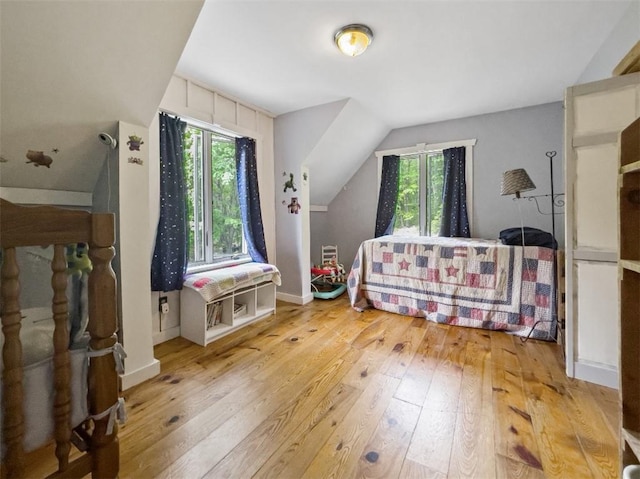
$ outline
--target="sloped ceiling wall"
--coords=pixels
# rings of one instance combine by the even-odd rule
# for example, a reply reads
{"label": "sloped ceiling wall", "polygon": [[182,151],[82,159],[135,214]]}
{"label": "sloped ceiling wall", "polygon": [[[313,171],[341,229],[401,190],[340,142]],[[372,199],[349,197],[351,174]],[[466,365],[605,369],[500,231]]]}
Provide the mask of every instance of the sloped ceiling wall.
{"label": "sloped ceiling wall", "polygon": [[310,181],[310,202],[314,205],[328,206],[348,181],[359,169],[372,152],[389,133],[390,128],[353,99],[349,99],[331,124],[326,130],[306,159],[305,163],[309,166]]}
{"label": "sloped ceiling wall", "polygon": [[[303,165],[309,167],[310,204],[317,206],[328,206],[347,182],[389,132],[390,128],[379,120],[354,99],[346,99],[284,114],[276,117],[274,125],[275,133],[275,151],[277,168],[296,171]],[[276,170],[276,178],[280,178],[281,172]]]}
{"label": "sloped ceiling wall", "polygon": [[[117,120],[148,127],[157,109],[202,6],[204,0],[158,1],[64,1],[0,1],[0,104],[1,108],[0,127],[0,186],[92,192],[106,155],[106,147],[98,141],[98,133],[103,130],[115,136]],[[26,154],[28,150],[41,151],[53,160],[49,168],[27,164]]]}

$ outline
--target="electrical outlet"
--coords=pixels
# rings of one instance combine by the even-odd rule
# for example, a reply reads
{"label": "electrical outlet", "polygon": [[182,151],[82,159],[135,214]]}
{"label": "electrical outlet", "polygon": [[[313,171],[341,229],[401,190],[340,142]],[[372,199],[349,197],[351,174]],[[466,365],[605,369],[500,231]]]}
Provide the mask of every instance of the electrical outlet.
{"label": "electrical outlet", "polygon": [[167,314],[169,311],[168,297],[166,296],[163,296],[159,297],[159,311],[164,314]]}

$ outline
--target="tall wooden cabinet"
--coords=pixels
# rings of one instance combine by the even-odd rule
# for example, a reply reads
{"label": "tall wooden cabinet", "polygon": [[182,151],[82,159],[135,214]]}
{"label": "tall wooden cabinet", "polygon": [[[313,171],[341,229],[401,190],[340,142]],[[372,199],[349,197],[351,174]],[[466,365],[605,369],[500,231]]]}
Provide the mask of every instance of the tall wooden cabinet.
{"label": "tall wooden cabinet", "polygon": [[619,262],[620,306],[620,392],[622,409],[621,432],[622,454],[621,460],[623,467],[630,464],[638,464],[640,456],[640,117],[620,133],[618,194],[619,208],[619,243],[620,249]]}
{"label": "tall wooden cabinet", "polygon": [[618,388],[619,326],[617,316],[619,292],[618,285],[618,217],[617,213],[618,167],[618,138],[620,132],[640,115],[640,72],[567,88],[565,99],[565,173],[566,211],[565,219],[566,253],[565,265],[566,273],[566,364],[568,376]]}

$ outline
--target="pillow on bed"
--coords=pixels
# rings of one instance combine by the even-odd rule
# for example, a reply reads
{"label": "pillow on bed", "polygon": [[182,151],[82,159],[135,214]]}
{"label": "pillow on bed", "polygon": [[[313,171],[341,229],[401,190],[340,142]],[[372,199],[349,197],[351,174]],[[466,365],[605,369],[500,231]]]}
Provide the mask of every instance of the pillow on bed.
{"label": "pillow on bed", "polygon": [[[524,240],[525,246],[539,246],[554,249],[558,247],[557,242],[550,233],[544,231],[536,228],[528,227],[524,227]],[[510,245],[522,245],[523,232],[521,227],[513,227],[501,231],[499,238],[503,244]]]}

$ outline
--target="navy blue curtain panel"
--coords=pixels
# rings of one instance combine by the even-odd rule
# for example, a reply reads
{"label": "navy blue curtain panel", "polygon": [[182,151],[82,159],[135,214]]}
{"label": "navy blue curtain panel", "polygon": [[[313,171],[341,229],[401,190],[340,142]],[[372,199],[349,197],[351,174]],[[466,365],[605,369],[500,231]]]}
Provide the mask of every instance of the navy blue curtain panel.
{"label": "navy blue curtain panel", "polygon": [[450,237],[470,237],[470,230],[467,212],[466,195],[465,164],[465,147],[456,147],[443,150],[444,162],[443,210],[439,236]]}
{"label": "navy blue curtain panel", "polygon": [[183,281],[187,266],[188,256],[186,209],[186,192],[184,180],[183,161],[183,137],[186,127],[186,123],[161,112],[160,117],[160,213],[151,270],[151,286],[153,291],[170,291],[182,289]]}
{"label": "navy blue curtain panel", "polygon": [[392,234],[394,229],[395,215],[398,194],[399,180],[399,163],[400,157],[396,155],[383,156],[383,159],[380,190],[378,203],[375,230],[375,237]]}
{"label": "navy blue curtain panel", "polygon": [[236,162],[238,195],[244,234],[249,254],[254,262],[268,263],[263,224],[261,215],[255,147],[255,140],[251,138],[236,138]]}

